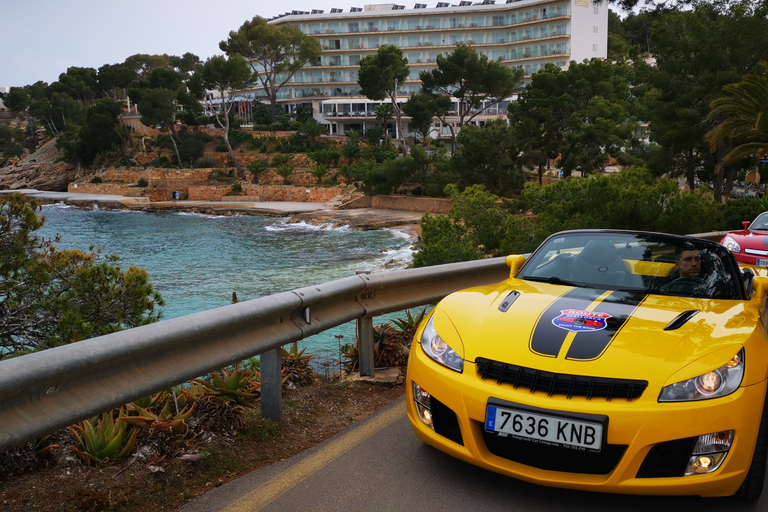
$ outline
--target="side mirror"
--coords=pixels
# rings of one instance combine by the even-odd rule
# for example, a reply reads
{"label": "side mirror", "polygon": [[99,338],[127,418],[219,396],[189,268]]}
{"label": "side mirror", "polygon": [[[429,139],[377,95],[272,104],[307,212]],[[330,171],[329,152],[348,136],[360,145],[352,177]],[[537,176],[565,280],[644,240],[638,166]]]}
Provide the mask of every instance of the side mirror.
{"label": "side mirror", "polygon": [[505,261],[507,265],[510,269],[510,277],[514,278],[521,268],[526,261],[525,256],[519,255],[510,255],[506,257]]}
{"label": "side mirror", "polygon": [[752,281],[752,287],[754,291],[752,296],[753,300],[757,300],[761,302],[765,300],[766,293],[768,292],[768,277],[756,276]]}

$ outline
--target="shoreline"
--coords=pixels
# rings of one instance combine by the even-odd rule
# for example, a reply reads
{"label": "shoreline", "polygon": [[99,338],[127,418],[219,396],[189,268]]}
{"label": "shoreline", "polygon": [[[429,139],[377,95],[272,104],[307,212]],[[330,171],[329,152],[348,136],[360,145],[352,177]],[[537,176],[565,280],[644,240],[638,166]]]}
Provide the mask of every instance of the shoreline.
{"label": "shoreline", "polygon": [[20,189],[18,190],[1,190],[0,194],[19,193],[36,199],[43,204],[56,204],[60,203],[81,208],[96,208],[151,212],[184,212],[217,215],[248,215],[285,217],[291,222],[304,222],[315,225],[326,224],[345,226],[358,230],[395,229],[406,232],[415,243],[421,233],[420,221],[425,212],[420,212],[405,210],[392,210],[377,208],[360,208],[343,210],[329,209],[324,204],[314,203],[283,202],[189,201],[173,201],[151,202],[145,197],[131,197],[114,195],[40,191],[35,189]]}

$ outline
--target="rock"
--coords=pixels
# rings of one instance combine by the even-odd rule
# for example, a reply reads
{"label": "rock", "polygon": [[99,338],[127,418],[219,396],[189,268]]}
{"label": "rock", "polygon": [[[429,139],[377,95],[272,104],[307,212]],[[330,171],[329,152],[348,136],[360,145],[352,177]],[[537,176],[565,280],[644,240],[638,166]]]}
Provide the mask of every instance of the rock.
{"label": "rock", "polygon": [[52,139],[39,148],[36,152],[19,162],[0,168],[0,189],[9,189],[13,190],[27,188],[45,191],[66,191],[69,183],[77,180],[81,173],[77,166],[58,161],[63,156],[63,152],[55,147],[55,139]]}

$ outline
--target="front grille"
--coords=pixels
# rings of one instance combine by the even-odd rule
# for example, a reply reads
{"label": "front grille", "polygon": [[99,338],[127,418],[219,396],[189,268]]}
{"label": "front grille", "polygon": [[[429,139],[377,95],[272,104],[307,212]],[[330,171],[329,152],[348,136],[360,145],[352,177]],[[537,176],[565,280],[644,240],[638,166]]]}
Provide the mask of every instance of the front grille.
{"label": "front grille", "polygon": [[547,445],[540,443],[518,439],[511,436],[504,437],[484,430],[482,425],[480,425],[485,443],[489,451],[495,455],[525,465],[545,470],[584,474],[604,475],[610,473],[616,466],[627,449],[627,445],[604,445],[600,452],[585,451]]}
{"label": "front grille", "polygon": [[555,395],[562,395],[569,397],[603,398],[609,401],[613,399],[623,399],[630,401],[640,398],[648,385],[647,381],[641,380],[606,378],[554,373],[491,360],[484,358],[477,358],[476,362],[478,374],[482,379],[494,379],[500,384],[504,383],[510,384],[515,388],[529,389],[532,393],[538,391],[546,393],[550,396]]}
{"label": "front grille", "polygon": [[640,467],[636,476],[638,478],[650,478],[679,477],[684,475],[691,454],[697,437],[693,437],[660,443],[652,447]]}
{"label": "front grille", "polygon": [[449,408],[433,397],[431,397],[430,401],[433,424],[435,432],[452,441],[463,446],[463,439],[456,414]]}

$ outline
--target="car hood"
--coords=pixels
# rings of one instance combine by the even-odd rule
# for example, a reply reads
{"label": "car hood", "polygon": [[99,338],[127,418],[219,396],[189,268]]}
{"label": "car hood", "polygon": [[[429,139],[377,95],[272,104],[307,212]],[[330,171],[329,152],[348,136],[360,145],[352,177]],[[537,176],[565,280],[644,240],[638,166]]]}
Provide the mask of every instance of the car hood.
{"label": "car hood", "polygon": [[660,384],[691,378],[718,367],[735,355],[753,332],[758,321],[757,312],[745,307],[744,301],[699,299],[570,287],[512,279],[500,284],[475,288],[455,293],[445,298],[434,311],[434,326],[444,340],[468,361],[484,358],[557,373],[650,380]]}

